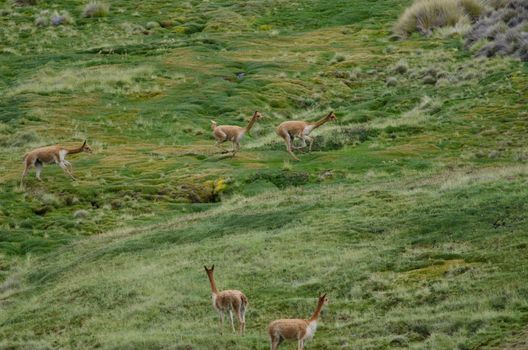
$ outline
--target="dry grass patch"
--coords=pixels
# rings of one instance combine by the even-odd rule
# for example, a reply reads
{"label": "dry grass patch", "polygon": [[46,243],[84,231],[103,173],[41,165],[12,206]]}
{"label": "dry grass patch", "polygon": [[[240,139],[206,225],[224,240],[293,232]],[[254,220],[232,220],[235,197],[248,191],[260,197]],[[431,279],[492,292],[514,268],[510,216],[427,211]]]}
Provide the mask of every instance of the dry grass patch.
{"label": "dry grass patch", "polygon": [[129,68],[125,68],[113,66],[96,66],[92,67],[74,69],[72,68],[59,71],[54,71],[47,69],[42,70],[31,79],[15,87],[8,95],[11,96],[30,93],[39,94],[47,94],[61,92],[72,92],[81,91],[85,93],[97,92],[122,94],[126,95],[159,89],[151,84],[148,88],[144,87],[139,81],[153,80],[153,68],[148,66],[144,66]]}
{"label": "dry grass patch", "polygon": [[417,0],[409,7],[408,7],[400,17],[394,28],[395,33],[400,36],[405,37],[415,32],[418,32],[425,35],[430,35],[434,29],[449,26],[454,26],[461,21],[476,20],[479,16],[483,14],[486,8],[484,4],[478,0]]}

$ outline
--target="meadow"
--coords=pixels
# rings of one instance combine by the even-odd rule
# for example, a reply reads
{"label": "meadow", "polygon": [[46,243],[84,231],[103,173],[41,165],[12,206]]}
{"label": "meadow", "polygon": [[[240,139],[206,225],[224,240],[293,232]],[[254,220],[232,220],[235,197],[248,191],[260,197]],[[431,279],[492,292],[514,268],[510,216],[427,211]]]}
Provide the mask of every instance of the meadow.
{"label": "meadow", "polygon": [[[15,6],[12,1],[0,0],[0,255],[0,349],[101,349],[268,349],[266,326],[273,318],[310,317],[318,292],[327,292],[330,302],[321,317],[318,331],[306,349],[525,349],[528,319],[528,236],[526,232],[528,150],[526,146],[528,65],[512,57],[476,57],[457,30],[439,30],[428,36],[413,33],[401,41],[393,36],[393,27],[410,1],[367,0],[239,1],[112,1],[100,17],[86,16],[84,1],[41,1],[31,6]],[[215,264],[218,287],[240,289],[249,297],[246,336],[218,335],[218,317],[211,305],[210,288],[202,265]],[[40,183],[31,171],[24,187],[19,186],[23,154],[35,147],[52,144],[79,145],[86,139],[95,152],[70,157],[78,181],[71,181],[58,166],[45,166]],[[317,130],[313,153],[299,153],[300,162],[291,159],[273,128],[288,119],[318,120],[332,109],[338,118]],[[234,158],[215,148],[209,121],[244,126],[256,109],[263,114]],[[71,20],[53,26],[55,12]],[[279,349],[294,349],[294,343],[285,343]]]}

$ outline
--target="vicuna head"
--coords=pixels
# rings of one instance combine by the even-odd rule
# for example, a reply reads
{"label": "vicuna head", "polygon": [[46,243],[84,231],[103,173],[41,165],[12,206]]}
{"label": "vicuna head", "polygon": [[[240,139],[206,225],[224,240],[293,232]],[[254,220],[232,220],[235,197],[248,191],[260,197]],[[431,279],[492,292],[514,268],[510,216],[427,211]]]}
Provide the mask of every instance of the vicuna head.
{"label": "vicuna head", "polygon": [[253,116],[254,118],[258,120],[259,119],[263,118],[262,114],[260,112],[256,111],[255,112]]}
{"label": "vicuna head", "polygon": [[324,293],[324,294],[319,293],[318,302],[321,305],[327,305],[328,303],[328,298],[325,296],[328,294]]}
{"label": "vicuna head", "polygon": [[86,139],[81,147],[81,151],[84,152],[91,153],[93,152],[91,148],[87,145],[87,142]]}
{"label": "vicuna head", "polygon": [[208,267],[204,265],[204,268],[208,275],[211,275],[214,271],[214,265],[212,265],[210,269],[206,268]]}
{"label": "vicuna head", "polygon": [[327,116],[327,118],[329,121],[333,121],[337,120],[336,116],[332,110]]}

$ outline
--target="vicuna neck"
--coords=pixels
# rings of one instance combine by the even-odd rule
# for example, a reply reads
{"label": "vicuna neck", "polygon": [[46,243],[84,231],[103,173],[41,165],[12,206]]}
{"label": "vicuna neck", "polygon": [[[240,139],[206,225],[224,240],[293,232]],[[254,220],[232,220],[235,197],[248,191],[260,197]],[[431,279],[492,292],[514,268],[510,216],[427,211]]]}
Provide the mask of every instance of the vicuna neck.
{"label": "vicuna neck", "polygon": [[330,117],[329,116],[325,116],[325,117],[314,123],[313,122],[314,128],[314,129],[319,127],[328,121]]}
{"label": "vicuna neck", "polygon": [[251,128],[252,128],[256,121],[257,117],[256,113],[252,118],[248,124],[246,128],[246,132],[249,132]]}
{"label": "vicuna neck", "polygon": [[66,148],[65,149],[68,153],[69,154],[73,154],[82,152],[83,146],[81,146],[77,148],[70,148],[72,149]]}
{"label": "vicuna neck", "polygon": [[217,294],[218,292],[218,290],[217,290],[213,274],[212,272],[208,272],[207,274],[211,285],[212,293]]}
{"label": "vicuna neck", "polygon": [[319,303],[318,303],[317,307],[313,314],[309,320],[310,322],[313,321],[317,321],[318,317],[319,318],[323,305],[323,303],[321,302]]}

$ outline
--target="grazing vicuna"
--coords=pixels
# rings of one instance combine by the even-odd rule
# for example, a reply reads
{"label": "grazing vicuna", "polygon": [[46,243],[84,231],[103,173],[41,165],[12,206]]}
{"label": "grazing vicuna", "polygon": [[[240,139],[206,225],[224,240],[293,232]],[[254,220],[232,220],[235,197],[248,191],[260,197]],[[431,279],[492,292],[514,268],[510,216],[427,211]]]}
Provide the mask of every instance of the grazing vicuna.
{"label": "grazing vicuna", "polygon": [[260,112],[256,111],[246,127],[242,127],[229,125],[217,125],[216,121],[211,121],[211,126],[213,131],[213,135],[216,140],[216,144],[219,148],[223,142],[229,141],[233,141],[233,157],[240,149],[240,142],[246,133],[248,133],[258,119],[263,118]]}
{"label": "grazing vicuna", "polygon": [[23,181],[29,170],[33,166],[35,166],[37,179],[41,181],[40,175],[42,170],[43,164],[58,164],[64,171],[68,175],[73,179],[74,179],[72,172],[73,171],[71,163],[65,159],[66,155],[84,152],[92,153],[92,149],[87,144],[85,140],[84,142],[79,148],[69,148],[58,145],[43,147],[35,149],[25,154],[23,159],[24,165],[24,170],[22,174],[21,186]]}
{"label": "grazing vicuna", "polygon": [[237,316],[239,323],[239,333],[243,334],[245,327],[245,315],[248,304],[248,299],[240,290],[226,290],[219,292],[217,289],[213,274],[214,272],[214,265],[209,269],[205,266],[204,266],[210,282],[212,291],[212,300],[213,306],[219,314],[221,322],[220,325],[220,333],[223,334],[224,322],[224,315],[225,311],[228,311],[230,318],[233,332],[237,332],[235,330],[233,318],[233,310]]}
{"label": "grazing vicuna", "polygon": [[276,350],[280,343],[285,340],[298,340],[298,350],[304,350],[304,341],[311,339],[315,333],[317,326],[317,322],[323,307],[328,301],[325,294],[322,295],[319,295],[317,307],[310,319],[306,320],[302,319],[281,319],[273,321],[269,324],[268,328],[271,344],[271,350]]}
{"label": "grazing vicuna", "polygon": [[328,115],[316,122],[296,121],[286,121],[282,123],[277,127],[276,131],[278,135],[284,139],[286,146],[288,152],[294,159],[299,160],[294,154],[292,150],[294,149],[301,148],[301,147],[293,147],[293,142],[295,137],[300,138],[303,143],[302,147],[307,147],[306,146],[306,141],[310,142],[309,143],[309,151],[311,151],[313,142],[313,138],[309,136],[312,131],[317,128],[329,121],[337,119],[333,111],[328,114]]}

